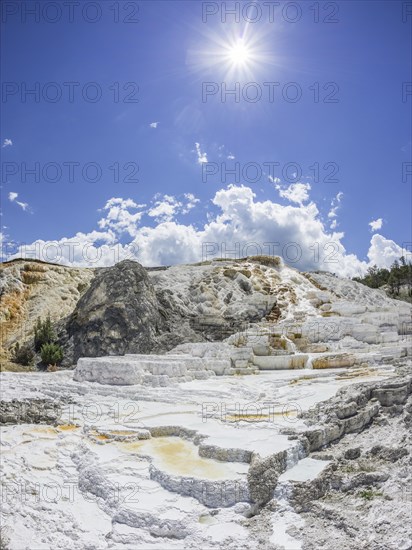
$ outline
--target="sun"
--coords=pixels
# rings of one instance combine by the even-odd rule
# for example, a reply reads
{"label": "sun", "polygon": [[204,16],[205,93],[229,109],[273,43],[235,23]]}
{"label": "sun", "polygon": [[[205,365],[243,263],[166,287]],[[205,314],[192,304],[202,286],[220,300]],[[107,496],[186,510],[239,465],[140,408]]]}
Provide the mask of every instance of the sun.
{"label": "sun", "polygon": [[243,40],[238,40],[235,44],[231,45],[228,49],[227,55],[228,59],[233,65],[241,67],[247,65],[252,59],[252,52],[250,48],[245,44]]}
{"label": "sun", "polygon": [[211,76],[219,74],[228,82],[232,80],[241,81],[250,81],[254,80],[272,65],[279,65],[269,44],[273,34],[269,35],[269,29],[253,29],[249,26],[242,28],[226,26],[222,28],[203,30],[201,39],[197,46],[189,49],[186,62],[192,71],[207,72]]}

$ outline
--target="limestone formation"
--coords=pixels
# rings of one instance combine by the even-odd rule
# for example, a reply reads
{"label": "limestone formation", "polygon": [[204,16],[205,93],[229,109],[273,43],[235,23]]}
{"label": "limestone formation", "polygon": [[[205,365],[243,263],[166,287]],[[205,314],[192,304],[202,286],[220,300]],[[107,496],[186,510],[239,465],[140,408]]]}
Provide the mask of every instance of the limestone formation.
{"label": "limestone formation", "polygon": [[[409,549],[411,544],[408,486],[412,483],[410,464],[410,431],[412,427],[411,306],[363,285],[325,273],[300,273],[274,258],[255,257],[149,270],[130,260],[112,267],[85,271],[30,262],[15,262],[1,267],[0,288],[6,304],[1,319],[5,334],[3,355],[10,354],[10,345],[17,341],[30,343],[37,310],[47,314],[48,307],[65,354],[65,362],[57,372],[0,372],[1,387],[2,517],[12,548],[94,548],[99,549],[206,548],[217,550],[277,550],[293,548],[308,550]],[[28,329],[27,339],[17,332],[18,323]]]}

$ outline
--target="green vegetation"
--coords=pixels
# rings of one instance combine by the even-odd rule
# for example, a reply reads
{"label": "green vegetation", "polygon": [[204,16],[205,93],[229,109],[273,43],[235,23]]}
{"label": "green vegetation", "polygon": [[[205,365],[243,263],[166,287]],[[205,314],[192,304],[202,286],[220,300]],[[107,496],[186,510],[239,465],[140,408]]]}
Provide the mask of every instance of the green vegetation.
{"label": "green vegetation", "polygon": [[25,366],[31,366],[34,361],[34,354],[30,347],[26,346],[22,346],[18,343],[16,343],[12,351],[12,355],[11,359],[13,363],[19,364]]}
{"label": "green vegetation", "polygon": [[366,488],[368,489],[363,490],[358,493],[358,496],[364,499],[369,501],[379,496],[384,496],[382,492],[376,491],[370,488]]}
{"label": "green vegetation", "polygon": [[355,277],[354,280],[372,288],[379,288],[387,284],[389,296],[400,297],[402,294],[402,289],[406,289],[405,296],[412,299],[412,262],[407,263],[403,255],[399,260],[395,260],[389,270],[385,268],[378,268],[376,265],[368,269],[365,277]]}
{"label": "green vegetation", "polygon": [[51,321],[49,314],[44,322],[39,318],[36,323],[34,331],[34,347],[36,352],[40,352],[41,360],[43,364],[46,368],[55,367],[60,364],[63,358],[63,350],[60,345],[56,341],[57,339]]}
{"label": "green vegetation", "polygon": [[63,356],[63,350],[58,344],[54,343],[46,343],[42,345],[40,352],[43,364],[48,365],[53,365],[51,366],[57,365],[62,362]]}
{"label": "green vegetation", "polygon": [[341,468],[342,472],[349,473],[369,472],[373,472],[376,471],[376,466],[372,463],[370,461],[364,460],[360,460],[356,462],[351,461],[351,462],[346,464]]}
{"label": "green vegetation", "polygon": [[40,354],[42,362],[45,368],[52,366],[55,367],[60,364],[63,358],[63,349],[56,342],[57,338],[51,322],[50,315],[43,321],[38,317],[34,330],[34,338],[33,345],[28,344],[22,345],[16,343],[11,352],[11,362],[23,366],[32,366],[35,360],[36,354]]}
{"label": "green vegetation", "polygon": [[54,343],[56,339],[49,314],[43,323],[38,317],[34,330],[34,347],[36,352],[39,352],[44,344]]}

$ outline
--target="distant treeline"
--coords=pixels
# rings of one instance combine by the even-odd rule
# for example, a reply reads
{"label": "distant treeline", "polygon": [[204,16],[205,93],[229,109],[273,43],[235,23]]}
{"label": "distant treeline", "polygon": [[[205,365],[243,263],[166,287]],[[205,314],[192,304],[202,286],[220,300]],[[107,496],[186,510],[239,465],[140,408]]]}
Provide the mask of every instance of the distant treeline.
{"label": "distant treeline", "polygon": [[383,268],[379,268],[375,265],[372,267],[368,268],[366,275],[363,277],[355,277],[352,279],[372,288],[379,288],[387,284],[390,295],[399,296],[401,292],[406,292],[410,298],[412,295],[412,263],[405,260],[403,255],[399,260],[395,260],[390,269]]}

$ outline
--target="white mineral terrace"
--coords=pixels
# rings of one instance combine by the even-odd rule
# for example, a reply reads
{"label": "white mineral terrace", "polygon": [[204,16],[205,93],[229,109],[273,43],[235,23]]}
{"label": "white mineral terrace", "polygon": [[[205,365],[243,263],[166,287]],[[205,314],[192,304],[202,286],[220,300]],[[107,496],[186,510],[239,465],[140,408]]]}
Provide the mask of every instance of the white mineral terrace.
{"label": "white mineral terrace", "polygon": [[[58,426],[18,425],[2,427],[2,459],[3,517],[13,517],[11,549],[34,548],[182,548],[183,539],[197,544],[199,548],[223,548],[232,540],[247,542],[249,534],[241,521],[250,506],[246,479],[251,453],[268,457],[286,449],[288,456],[287,469],[280,480],[279,486],[293,479],[310,479],[323,469],[322,462],[304,457],[296,442],[280,432],[284,428],[301,426],[296,413],[334,395],[339,388],[363,380],[374,380],[392,375],[393,369],[388,364],[368,368],[310,369],[262,371],[258,376],[222,376],[158,386],[136,384],[122,386],[77,380],[80,373],[69,371],[54,373],[21,374],[5,373],[1,375],[3,398],[46,397],[67,399]],[[280,518],[273,514],[274,538],[286,548],[299,547],[298,541],[291,542],[286,532],[288,513],[285,508]],[[112,358],[112,368],[118,370],[119,358]],[[107,365],[107,357],[98,364]]]}

